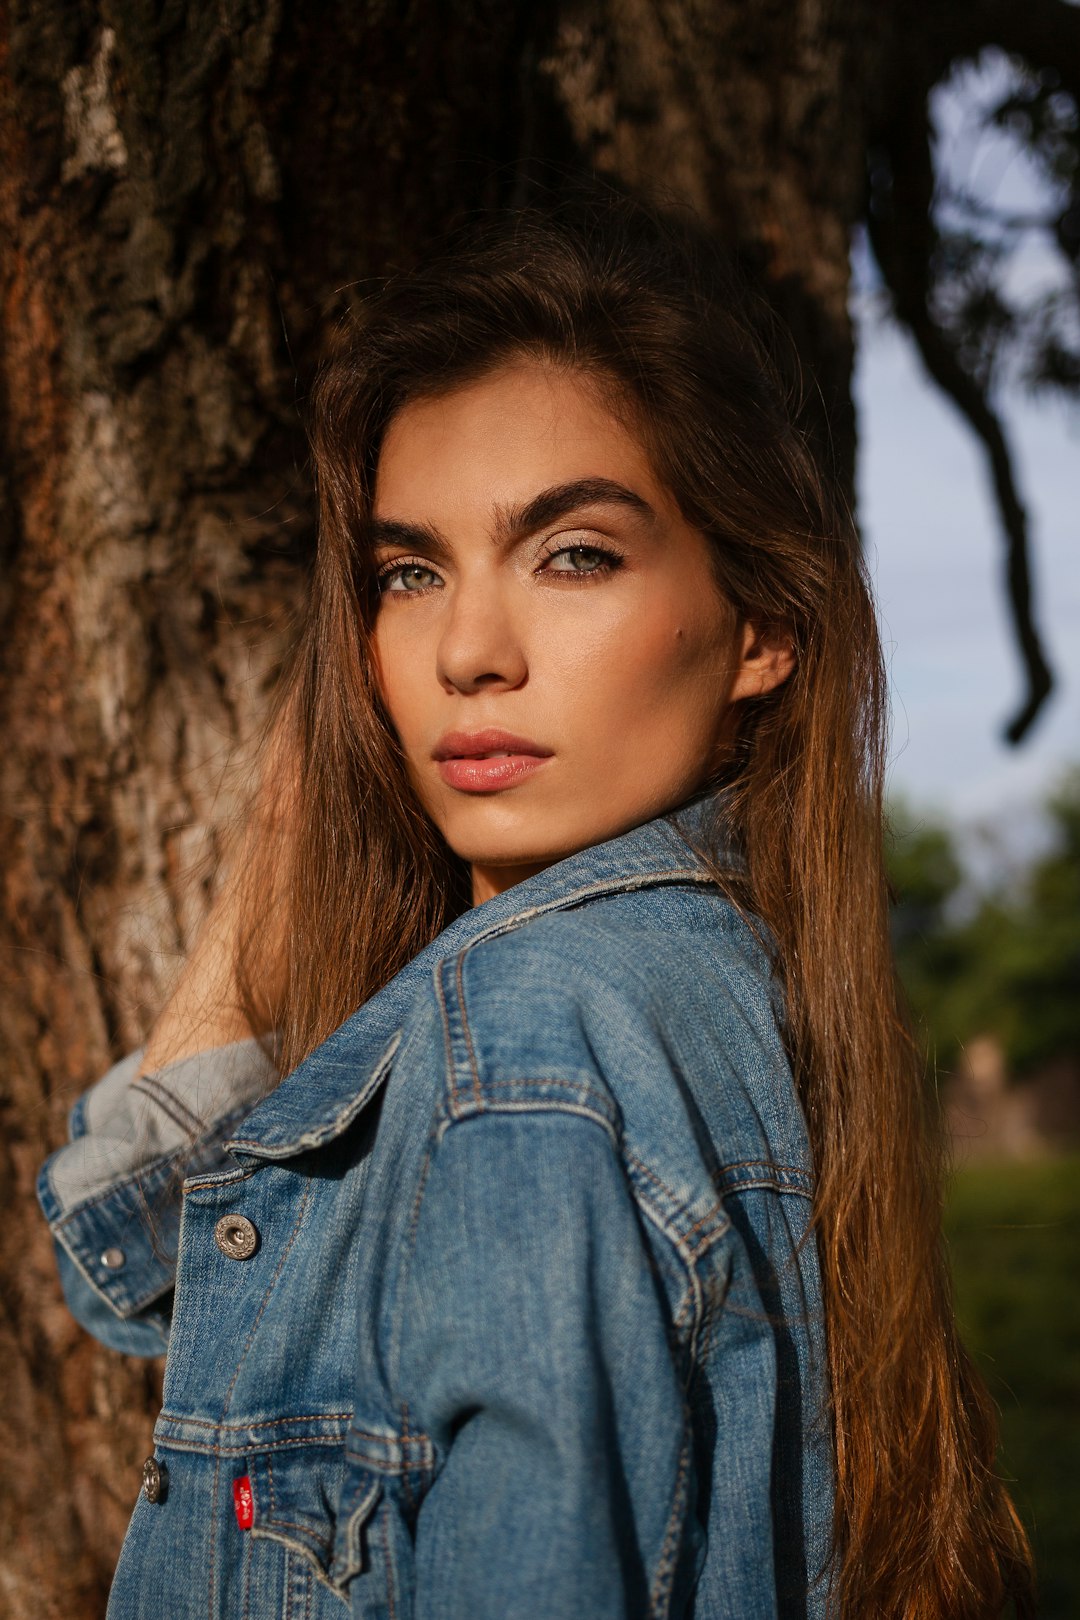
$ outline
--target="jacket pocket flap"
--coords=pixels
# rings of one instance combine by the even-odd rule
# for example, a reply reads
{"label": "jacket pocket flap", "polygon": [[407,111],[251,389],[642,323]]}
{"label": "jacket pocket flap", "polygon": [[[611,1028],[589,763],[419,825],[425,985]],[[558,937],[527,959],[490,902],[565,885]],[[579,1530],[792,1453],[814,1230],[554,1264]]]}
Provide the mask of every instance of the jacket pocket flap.
{"label": "jacket pocket flap", "polygon": [[371,1568],[372,1559],[368,1544],[368,1532],[383,1495],[384,1481],[380,1475],[367,1469],[349,1465],[339,1502],[330,1578],[335,1585],[344,1586],[357,1575]]}
{"label": "jacket pocket flap", "polygon": [[332,1445],[305,1445],[253,1453],[248,1460],[252,1497],[252,1534],[278,1540],[307,1557],[326,1576],[333,1558],[336,1506],[346,1474],[344,1453],[340,1443]]}

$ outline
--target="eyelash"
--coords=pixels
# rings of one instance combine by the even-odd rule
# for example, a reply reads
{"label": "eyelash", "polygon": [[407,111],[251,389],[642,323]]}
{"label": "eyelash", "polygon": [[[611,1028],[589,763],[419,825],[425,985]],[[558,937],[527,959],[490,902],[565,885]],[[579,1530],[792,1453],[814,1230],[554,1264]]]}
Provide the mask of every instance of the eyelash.
{"label": "eyelash", "polygon": [[[552,571],[562,577],[588,581],[601,577],[607,577],[623,564],[623,555],[608,546],[598,545],[558,546],[541,556],[540,563],[545,564],[554,558],[569,552],[580,551],[589,553],[604,559],[594,568],[583,573],[571,569]],[[381,596],[387,594],[388,582],[403,570],[409,568],[419,568],[432,573],[437,572],[421,558],[396,558],[376,573],[376,586]],[[406,592],[402,591],[394,594],[423,595],[436,587],[428,586]],[[537,572],[545,571],[538,566]]]}

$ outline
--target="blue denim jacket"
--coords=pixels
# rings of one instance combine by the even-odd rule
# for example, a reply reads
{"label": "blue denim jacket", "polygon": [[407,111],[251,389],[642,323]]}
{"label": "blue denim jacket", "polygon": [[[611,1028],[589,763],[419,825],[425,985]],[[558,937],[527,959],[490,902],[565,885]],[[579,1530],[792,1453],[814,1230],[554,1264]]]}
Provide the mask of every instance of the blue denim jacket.
{"label": "blue denim jacket", "polygon": [[[807,1136],[783,1047],[766,950],[695,854],[714,802],[704,799],[572,856],[463,915],[262,1101],[272,1068],[251,1042],[176,1064],[132,1086],[139,1053],[116,1066],[73,1110],[72,1141],[43,1167],[39,1196],[56,1238],[64,1289],[77,1318],[117,1350],[169,1355],[147,1486],[140,1492],[110,1595],[109,1620],[302,1617],[306,1620],[509,1620],[823,1615],[832,1507],[831,1426]],[[186,1169],[180,1229],[161,1196]]]}

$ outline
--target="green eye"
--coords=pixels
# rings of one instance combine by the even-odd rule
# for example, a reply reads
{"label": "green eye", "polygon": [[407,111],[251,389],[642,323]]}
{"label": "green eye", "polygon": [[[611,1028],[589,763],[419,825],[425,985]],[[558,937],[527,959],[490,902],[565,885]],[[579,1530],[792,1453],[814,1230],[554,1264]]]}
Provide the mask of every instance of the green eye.
{"label": "green eye", "polygon": [[438,577],[433,570],[418,564],[400,564],[378,576],[380,592],[413,593],[430,588],[432,584],[438,582]]}
{"label": "green eye", "polygon": [[[571,547],[554,554],[550,560],[553,571],[587,573],[593,572],[602,567],[609,559],[608,554],[598,548],[582,547]],[[565,563],[560,566],[559,559],[567,559]]]}

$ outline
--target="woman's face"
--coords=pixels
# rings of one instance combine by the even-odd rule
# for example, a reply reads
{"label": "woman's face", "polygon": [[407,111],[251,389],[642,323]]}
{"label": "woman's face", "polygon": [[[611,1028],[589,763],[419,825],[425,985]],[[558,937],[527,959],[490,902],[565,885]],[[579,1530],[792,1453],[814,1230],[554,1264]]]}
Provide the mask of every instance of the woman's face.
{"label": "woman's face", "polygon": [[723,743],[732,703],[783,680],[791,657],[744,626],[715,584],[707,540],[684,521],[634,435],[613,416],[588,378],[521,361],[438,398],[406,404],[388,427],[379,459],[374,504],[376,559],[381,588],[374,635],[378,679],[420,799],[453,850],[472,864],[474,902],[480,902],[572,852],[609,838],[680,804],[704,782]]}

